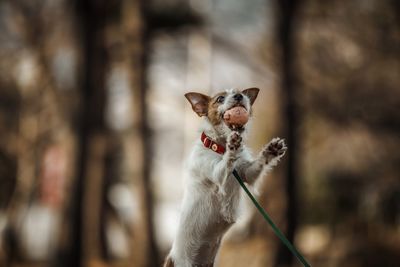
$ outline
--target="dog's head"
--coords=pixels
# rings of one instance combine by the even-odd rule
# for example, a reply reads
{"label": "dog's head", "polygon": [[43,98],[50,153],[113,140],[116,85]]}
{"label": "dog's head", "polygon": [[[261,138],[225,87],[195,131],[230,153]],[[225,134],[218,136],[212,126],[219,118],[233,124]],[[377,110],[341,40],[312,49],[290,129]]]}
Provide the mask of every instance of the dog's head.
{"label": "dog's head", "polygon": [[243,90],[232,89],[219,93],[212,97],[199,93],[191,92],[184,94],[192,106],[193,111],[201,117],[205,115],[208,121],[218,133],[220,135],[225,135],[233,130],[242,131],[245,129],[245,125],[239,127],[227,124],[224,120],[224,113],[236,106],[241,106],[245,108],[250,115],[252,113],[251,109],[254,102],[257,97],[259,90],[258,88],[251,88]]}

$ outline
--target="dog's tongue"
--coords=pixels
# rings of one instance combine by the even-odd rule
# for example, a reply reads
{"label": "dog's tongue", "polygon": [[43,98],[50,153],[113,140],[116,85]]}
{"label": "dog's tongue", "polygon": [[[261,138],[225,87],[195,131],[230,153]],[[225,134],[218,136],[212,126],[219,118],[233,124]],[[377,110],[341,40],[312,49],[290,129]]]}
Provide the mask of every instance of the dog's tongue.
{"label": "dog's tongue", "polygon": [[230,109],[225,112],[223,117],[225,122],[229,125],[231,125],[242,126],[248,122],[249,116],[248,112],[244,107],[238,106],[239,107],[234,107]]}

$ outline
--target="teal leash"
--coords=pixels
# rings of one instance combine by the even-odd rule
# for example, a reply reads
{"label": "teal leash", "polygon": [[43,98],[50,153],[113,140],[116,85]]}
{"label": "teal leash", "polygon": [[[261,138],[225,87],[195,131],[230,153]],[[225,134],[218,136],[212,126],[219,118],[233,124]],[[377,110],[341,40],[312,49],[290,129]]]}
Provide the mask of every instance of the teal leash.
{"label": "teal leash", "polygon": [[286,246],[297,258],[305,267],[311,267],[311,266],[305,259],[301,254],[291,243],[274,223],[268,214],[258,202],[246,186],[240,176],[236,170],[233,170],[233,174],[236,179],[247,194],[252,201],[253,203],[264,218],[269,224],[272,228],[274,232],[278,237]]}

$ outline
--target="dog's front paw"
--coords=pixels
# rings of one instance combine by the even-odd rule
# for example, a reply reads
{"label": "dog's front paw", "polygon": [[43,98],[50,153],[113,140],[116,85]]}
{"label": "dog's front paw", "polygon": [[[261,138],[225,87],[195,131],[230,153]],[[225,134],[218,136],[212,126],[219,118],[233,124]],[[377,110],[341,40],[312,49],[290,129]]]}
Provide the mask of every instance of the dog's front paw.
{"label": "dog's front paw", "polygon": [[232,151],[236,151],[240,148],[242,140],[242,137],[241,137],[239,132],[233,131],[229,136],[227,142],[227,146],[228,150]]}
{"label": "dog's front paw", "polygon": [[267,161],[267,163],[271,160],[275,158],[282,158],[285,153],[287,149],[287,147],[283,139],[279,138],[273,138],[268,145],[264,148],[263,153],[264,157],[266,157]]}

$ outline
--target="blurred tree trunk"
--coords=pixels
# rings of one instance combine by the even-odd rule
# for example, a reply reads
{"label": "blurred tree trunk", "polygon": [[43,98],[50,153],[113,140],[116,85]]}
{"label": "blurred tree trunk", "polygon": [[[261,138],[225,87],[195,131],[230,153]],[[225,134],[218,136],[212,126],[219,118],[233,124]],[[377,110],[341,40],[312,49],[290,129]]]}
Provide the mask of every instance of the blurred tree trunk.
{"label": "blurred tree trunk", "polygon": [[[140,98],[137,100],[141,102],[139,106],[141,108],[140,113],[141,114],[140,123],[141,135],[143,139],[143,175],[142,179],[143,183],[144,197],[146,208],[144,211],[145,219],[147,223],[147,227],[148,247],[146,257],[147,255],[147,266],[153,267],[160,266],[160,261],[156,244],[153,217],[153,200],[150,181],[151,161],[152,152],[153,150],[151,144],[151,131],[148,124],[148,112],[146,102],[146,94],[149,89],[148,80],[149,58],[150,45],[151,31],[152,30],[149,25],[142,25],[141,48],[141,67],[139,70]],[[141,11],[142,21],[150,21],[150,0],[141,0]]]}
{"label": "blurred tree trunk", "polygon": [[[110,223],[117,221],[120,227],[125,227],[115,211],[111,211],[107,201],[111,184],[120,182],[125,186],[130,187],[139,208],[135,221],[122,230],[129,238],[129,257],[115,262],[119,266],[157,266],[158,260],[152,225],[152,199],[149,187],[149,141],[145,103],[148,40],[140,1],[103,1],[87,0],[77,2],[78,19],[83,27],[81,34],[83,61],[81,113],[78,132],[79,139],[77,159],[77,174],[72,207],[73,233],[70,243],[70,249],[65,266],[94,266],[101,262],[114,260],[110,240],[107,239],[107,231]],[[117,114],[113,114],[113,110],[121,103],[110,96],[124,93],[132,113],[128,116],[132,123],[115,124]]]}
{"label": "blurred tree trunk", "polygon": [[[68,247],[67,257],[60,262],[64,266],[82,266],[85,259],[83,243],[85,235],[84,232],[85,216],[84,211],[84,194],[87,192],[85,186],[89,184],[86,180],[88,174],[90,150],[94,143],[96,132],[100,133],[104,128],[104,124],[103,120],[105,95],[104,90],[104,42],[103,31],[105,11],[105,1],[95,1],[88,0],[77,2],[77,9],[79,22],[78,25],[82,25],[81,35],[82,63],[80,115],[78,119],[77,139],[76,170],[75,184],[71,196],[72,203],[70,216],[71,224],[71,236]],[[96,229],[97,225],[92,225]]]}
{"label": "blurred tree trunk", "polygon": [[[64,199],[64,186],[68,181],[69,176],[67,159],[71,156],[73,149],[73,137],[68,119],[62,110],[63,104],[61,100],[55,79],[52,75],[52,70],[49,57],[49,35],[54,34],[57,28],[46,25],[44,16],[39,15],[47,11],[43,5],[34,5],[21,1],[12,1],[9,7],[18,19],[21,27],[12,29],[13,34],[19,35],[18,46],[21,53],[12,56],[12,63],[16,65],[25,62],[32,64],[32,68],[21,73],[13,79],[7,80],[8,86],[15,92],[8,96],[9,105],[13,105],[14,112],[9,118],[13,123],[7,126],[10,136],[14,135],[7,146],[9,151],[15,155],[14,162],[9,163],[8,169],[16,167],[14,188],[9,188],[11,197],[8,201],[6,215],[8,222],[7,234],[8,262],[11,267],[22,259],[30,260],[34,256],[31,250],[38,242],[58,239],[51,235],[38,238],[32,238],[35,230],[32,226],[32,207],[39,207],[48,212],[55,219],[49,228],[57,227],[57,219],[61,218]],[[58,47],[53,42],[53,52]],[[28,79],[21,79],[28,72]],[[69,35],[66,40],[71,41]],[[47,254],[51,254],[51,247]],[[47,162],[49,158],[52,163]],[[30,238],[30,242],[26,241]]]}
{"label": "blurred tree trunk", "polygon": [[[300,0],[283,0],[276,2],[279,10],[277,34],[281,49],[281,76],[282,106],[284,110],[284,119],[287,123],[284,132],[289,149],[287,154],[286,179],[285,189],[287,206],[286,209],[286,235],[289,240],[293,242],[297,226],[298,212],[298,202],[296,188],[298,173],[297,165],[298,163],[298,136],[297,132],[299,121],[298,116],[299,112],[296,100],[297,91],[296,76],[294,63],[295,59],[294,48],[296,44],[293,32],[293,23]],[[293,256],[283,243],[280,243],[275,265],[278,266],[290,266],[293,260]]]}

